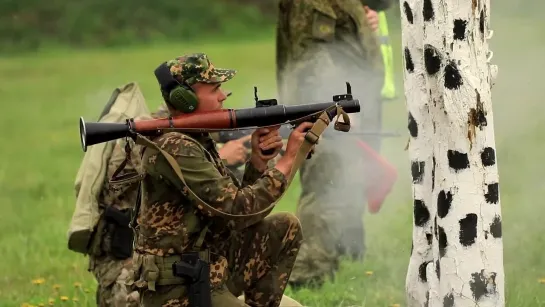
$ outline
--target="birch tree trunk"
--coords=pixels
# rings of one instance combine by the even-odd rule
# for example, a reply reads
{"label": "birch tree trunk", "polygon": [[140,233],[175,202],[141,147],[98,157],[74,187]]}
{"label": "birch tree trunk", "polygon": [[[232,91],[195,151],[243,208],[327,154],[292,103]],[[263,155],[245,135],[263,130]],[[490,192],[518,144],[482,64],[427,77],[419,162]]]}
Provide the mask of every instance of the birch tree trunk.
{"label": "birch tree trunk", "polygon": [[413,182],[414,215],[413,244],[406,280],[407,306],[505,306],[501,216],[491,97],[491,87],[498,68],[490,64],[491,54],[488,44],[491,33],[489,29],[490,0],[457,1],[453,0],[402,0],[401,5],[405,92],[409,120],[408,127],[410,134],[409,152]]}
{"label": "birch tree trunk", "polygon": [[422,16],[413,12],[422,12],[422,2],[418,0],[407,0],[401,4],[402,14],[402,21],[403,33],[402,38],[404,65],[404,82],[406,102],[408,113],[408,127],[411,138],[409,146],[409,155],[411,163],[411,171],[413,186],[413,234],[411,254],[406,282],[406,289],[409,306],[424,306],[427,302],[430,288],[426,277],[427,266],[433,261],[432,248],[433,230],[432,207],[431,191],[432,179],[431,172],[433,149],[430,145],[433,140],[432,118],[429,113],[428,94],[426,87],[426,79],[423,68],[424,68],[422,42]]}

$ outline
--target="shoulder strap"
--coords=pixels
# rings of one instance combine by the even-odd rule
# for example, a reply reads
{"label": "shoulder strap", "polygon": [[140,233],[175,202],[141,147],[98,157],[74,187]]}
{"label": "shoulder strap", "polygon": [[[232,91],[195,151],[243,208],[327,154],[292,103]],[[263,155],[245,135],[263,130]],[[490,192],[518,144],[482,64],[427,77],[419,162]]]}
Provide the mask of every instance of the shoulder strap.
{"label": "shoulder strap", "polygon": [[287,179],[287,185],[285,190],[276,201],[266,208],[258,212],[251,214],[236,215],[223,212],[211,206],[198,197],[188,186],[175,159],[173,157],[147,138],[138,134],[136,137],[136,143],[147,147],[151,147],[159,151],[166,159],[176,174],[182,182],[190,195],[196,203],[195,205],[203,210],[211,217],[220,217],[226,219],[232,228],[239,230],[246,228],[259,221],[270,213],[285,194],[289,187],[296,173],[318,140],[320,136],[330,124],[330,118],[328,114],[336,108],[336,114],[337,118],[342,115],[343,119],[343,123],[335,122],[335,128],[341,128],[347,132],[350,126],[350,121],[348,116],[340,106],[335,105],[322,112],[318,119],[313,125],[311,129],[306,133],[304,142],[299,147],[293,167],[291,172]]}
{"label": "shoulder strap", "polygon": [[[128,140],[125,145],[125,158],[115,171],[109,181],[112,184],[127,184],[136,182],[140,181],[144,178],[144,174],[138,171],[138,169],[132,161],[131,156],[131,150]],[[132,164],[137,174],[125,174],[120,176],[119,173],[125,168],[128,163]]]}

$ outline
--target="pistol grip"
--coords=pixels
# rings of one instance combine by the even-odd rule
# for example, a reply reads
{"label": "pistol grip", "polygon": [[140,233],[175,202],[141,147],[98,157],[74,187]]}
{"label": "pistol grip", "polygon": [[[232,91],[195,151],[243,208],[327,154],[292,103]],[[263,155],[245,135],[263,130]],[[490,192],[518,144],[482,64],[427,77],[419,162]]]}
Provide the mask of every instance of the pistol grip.
{"label": "pistol grip", "polygon": [[[267,150],[261,150],[262,155],[266,156],[270,155],[274,153],[274,149],[269,149]],[[266,135],[264,134],[262,135],[260,136],[262,136]]]}

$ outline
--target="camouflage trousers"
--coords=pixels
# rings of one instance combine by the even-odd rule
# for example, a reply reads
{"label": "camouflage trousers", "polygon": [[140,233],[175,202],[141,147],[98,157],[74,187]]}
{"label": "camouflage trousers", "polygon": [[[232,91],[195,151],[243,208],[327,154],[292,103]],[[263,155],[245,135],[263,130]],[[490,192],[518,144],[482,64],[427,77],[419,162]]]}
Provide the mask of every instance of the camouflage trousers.
{"label": "camouflage trousers", "polygon": [[[301,244],[302,236],[299,220],[291,213],[278,213],[270,215],[260,222],[242,231],[233,233],[229,239],[209,247],[212,253],[224,257],[227,261],[227,281],[211,290],[212,307],[275,307],[279,306]],[[170,286],[156,286],[154,291],[145,289],[141,293],[143,306],[184,307],[189,306],[186,287],[182,285],[174,285]],[[245,302],[237,298],[244,293]],[[215,277],[211,275],[211,279]]]}
{"label": "camouflage trousers", "polygon": [[132,266],[132,257],[124,260],[119,260],[109,256],[104,256],[102,257],[91,257],[91,269],[98,283],[96,298],[97,306],[102,307],[134,307],[139,306],[139,296],[138,292],[132,291],[124,284],[128,276]]}
{"label": "camouflage trousers", "polygon": [[348,159],[353,165],[342,166],[343,156],[338,155],[331,146],[331,142],[323,140],[310,160],[306,161],[300,171],[300,179],[302,192],[298,201],[296,214],[300,221],[303,230],[304,240],[301,247],[289,281],[290,285],[295,288],[302,286],[319,286],[328,278],[333,279],[338,269],[340,260],[345,257],[361,261],[365,252],[363,217],[365,205],[363,182],[357,180],[365,175],[361,173],[362,168],[358,167],[358,160]]}

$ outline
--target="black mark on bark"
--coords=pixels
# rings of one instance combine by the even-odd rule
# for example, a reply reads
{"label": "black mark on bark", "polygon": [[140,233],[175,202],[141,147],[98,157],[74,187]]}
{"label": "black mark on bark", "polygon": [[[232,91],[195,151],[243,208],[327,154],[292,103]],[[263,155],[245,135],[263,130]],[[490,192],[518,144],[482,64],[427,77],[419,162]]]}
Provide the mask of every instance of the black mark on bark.
{"label": "black mark on bark", "polygon": [[461,75],[455,62],[454,61],[450,61],[445,67],[444,74],[444,85],[447,89],[452,90],[458,89],[463,85],[463,81]]}
{"label": "black mark on bark", "polygon": [[405,46],[404,52],[405,62],[405,66],[406,70],[410,73],[414,72],[414,65],[409,49],[406,47]]}
{"label": "black mark on bark", "polygon": [[425,162],[423,161],[412,161],[411,164],[411,171],[413,183],[417,184],[421,184],[423,181],[424,174],[425,170]]}
{"label": "black mark on bark", "polygon": [[468,247],[475,243],[477,235],[477,222],[478,218],[476,214],[472,213],[465,215],[467,216],[459,221],[459,226],[460,228],[459,233],[459,237],[460,243],[464,246]]}
{"label": "black mark on bark", "polygon": [[495,152],[494,148],[490,147],[487,147],[483,149],[481,153],[481,160],[483,164],[483,166],[491,166],[495,165],[496,161],[495,158]]}
{"label": "black mark on bark", "polygon": [[418,136],[418,128],[417,123],[414,118],[412,114],[409,111],[408,118],[408,129],[412,137],[415,138]]}
{"label": "black mark on bark", "polygon": [[446,217],[449,212],[452,203],[453,197],[452,193],[449,191],[446,192],[443,190],[438,193],[437,205],[438,213],[438,214],[440,218],[442,218]]}
{"label": "black mark on bark", "polygon": [[422,263],[419,267],[419,277],[422,282],[427,282],[427,276],[426,271],[427,265],[431,262],[429,261]]}
{"label": "black mark on bark", "polygon": [[501,217],[498,215],[496,215],[493,220],[493,221],[490,226],[490,231],[491,235],[495,238],[501,238],[502,236],[502,224]]}
{"label": "black mark on bark", "polygon": [[411,24],[415,23],[414,22],[414,19],[412,11],[408,3],[405,1],[403,4],[404,12],[408,22]]}
{"label": "black mark on bark", "polygon": [[424,0],[423,9],[423,13],[424,21],[431,21],[434,17],[434,9],[431,0]]}
{"label": "black mark on bark", "polygon": [[484,38],[485,21],[485,16],[484,12],[486,7],[484,7],[482,11],[481,9],[479,20],[479,30],[481,34]]}
{"label": "black mark on bark", "polygon": [[444,296],[443,303],[443,307],[454,307],[454,297],[452,293],[448,293],[450,294]]}
{"label": "black mark on bark", "polygon": [[439,51],[434,47],[432,45],[426,44],[424,48],[424,56],[425,66],[426,70],[429,75],[433,75],[439,72],[441,64],[441,57]]}
{"label": "black mark on bark", "polygon": [[451,168],[455,170],[455,171],[459,171],[470,167],[469,162],[468,155],[467,153],[463,153],[455,150],[448,150],[447,155],[449,166]]}
{"label": "black mark on bark", "polygon": [[[432,158],[433,163],[432,164],[432,170],[431,174],[432,186],[432,191],[434,191],[435,185],[435,176],[436,164],[436,160],[434,155]],[[435,130],[435,126],[434,124],[434,128]]]}
{"label": "black mark on bark", "polygon": [[497,204],[499,201],[499,184],[497,183],[487,184],[487,191],[485,194],[485,199],[487,203],[493,204]]}
{"label": "black mark on bark", "polygon": [[467,21],[465,20],[460,19],[456,19],[454,20],[453,33],[453,38],[456,40],[464,40],[465,38],[465,34],[467,25]]}
{"label": "black mark on bark", "polygon": [[483,269],[481,272],[476,272],[471,274],[472,278],[470,282],[470,287],[473,297],[477,302],[484,296],[496,293],[496,273],[492,272],[489,274],[485,274]]}
{"label": "black mark on bark", "polygon": [[414,200],[414,221],[416,226],[422,227],[428,222],[430,217],[430,213],[424,202],[424,201],[415,199],[417,200]]}
{"label": "black mark on bark", "polygon": [[440,257],[444,257],[446,253],[448,245],[447,237],[445,232],[443,228],[440,225],[438,228],[438,232],[439,236],[438,241],[439,247]]}

